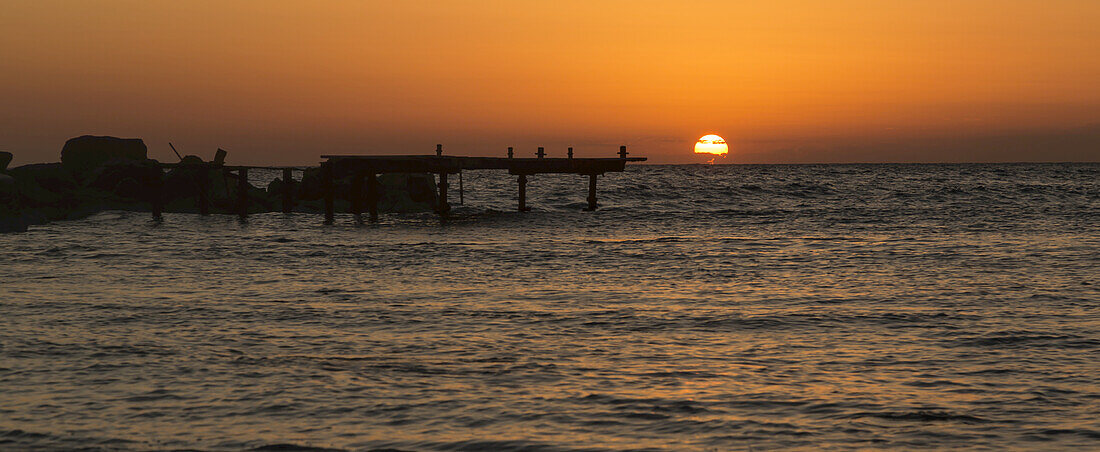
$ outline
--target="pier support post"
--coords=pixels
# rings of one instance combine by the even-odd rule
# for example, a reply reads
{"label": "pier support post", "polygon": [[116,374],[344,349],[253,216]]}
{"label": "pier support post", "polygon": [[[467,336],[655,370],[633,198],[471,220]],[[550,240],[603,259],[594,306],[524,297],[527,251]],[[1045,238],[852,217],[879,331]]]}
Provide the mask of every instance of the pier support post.
{"label": "pier support post", "polygon": [[322,166],[322,181],[324,197],[325,213],[324,224],[329,225],[334,224],[334,208],[335,194],[333,176],[332,162],[325,162]]}
{"label": "pier support post", "polygon": [[520,174],[518,177],[518,211],[525,212],[530,210],[526,205],[526,198],[527,174]]}
{"label": "pier support post", "polygon": [[439,215],[445,215],[449,212],[450,208],[447,197],[447,190],[448,186],[447,179],[447,173],[442,171],[439,175],[439,181],[438,185],[439,193]]}
{"label": "pier support post", "polygon": [[585,210],[589,211],[593,211],[597,209],[597,199],[596,194],[597,178],[597,174],[589,174],[589,180],[588,195],[587,199],[588,205]]}
{"label": "pier support post", "polygon": [[464,205],[464,193],[463,180],[462,171],[458,172],[459,183],[460,205]]}
{"label": "pier support post", "polygon": [[248,168],[240,168],[238,171],[238,203],[237,208],[239,216],[242,220],[248,216],[249,200]]}
{"label": "pier support post", "polygon": [[352,213],[354,216],[356,223],[362,223],[363,199],[363,182],[364,176],[362,172],[357,172],[353,174],[351,186],[351,191],[349,195]]}
{"label": "pier support post", "polygon": [[282,213],[291,213],[293,208],[293,177],[291,168],[284,168],[282,174],[283,183],[282,188]]}
{"label": "pier support post", "polygon": [[376,174],[372,171],[367,174],[367,202],[369,214],[369,219],[371,223],[377,223],[379,220],[378,210],[379,188]]}

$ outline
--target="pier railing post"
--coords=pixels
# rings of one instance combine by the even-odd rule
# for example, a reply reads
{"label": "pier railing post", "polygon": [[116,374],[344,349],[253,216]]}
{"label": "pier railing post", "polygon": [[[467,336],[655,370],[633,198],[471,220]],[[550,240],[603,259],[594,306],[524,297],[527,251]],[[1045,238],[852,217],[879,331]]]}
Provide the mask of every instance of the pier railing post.
{"label": "pier railing post", "polygon": [[322,164],[322,182],[325,201],[325,213],[324,224],[329,225],[334,224],[334,203],[335,192],[334,187],[332,161],[329,161]]}
{"label": "pier railing post", "polygon": [[588,195],[587,199],[588,205],[585,210],[589,211],[593,211],[597,209],[597,199],[596,194],[597,178],[597,174],[589,174],[589,180]]}
{"label": "pier railing post", "polygon": [[358,171],[353,174],[352,180],[350,197],[351,209],[357,223],[362,223],[363,199],[363,182],[364,176],[362,172]]}
{"label": "pier railing post", "polygon": [[284,168],[282,174],[283,183],[282,188],[282,213],[291,213],[293,208],[293,177],[291,168]]}
{"label": "pier railing post", "polygon": [[447,198],[447,190],[448,186],[447,179],[447,174],[446,171],[439,173],[439,181],[438,185],[439,193],[439,215],[445,215],[449,212],[450,208]]}
{"label": "pier railing post", "polygon": [[379,190],[377,176],[373,171],[369,171],[367,177],[367,200],[370,223],[377,223],[379,219],[378,210]]}
{"label": "pier railing post", "polygon": [[243,219],[248,216],[249,202],[249,197],[248,168],[240,168],[238,171],[238,203],[237,208],[239,217]]}
{"label": "pier railing post", "polygon": [[523,212],[531,210],[526,206],[526,198],[527,174],[520,174],[518,177],[518,211]]}

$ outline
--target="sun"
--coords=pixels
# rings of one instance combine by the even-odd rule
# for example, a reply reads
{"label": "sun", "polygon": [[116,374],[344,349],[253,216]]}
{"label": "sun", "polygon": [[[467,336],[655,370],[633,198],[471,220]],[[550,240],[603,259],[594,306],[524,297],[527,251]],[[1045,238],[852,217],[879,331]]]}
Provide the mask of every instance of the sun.
{"label": "sun", "polygon": [[702,136],[696,143],[694,149],[694,153],[699,154],[711,154],[713,155],[724,156],[728,154],[728,147],[725,140],[721,137],[713,134]]}

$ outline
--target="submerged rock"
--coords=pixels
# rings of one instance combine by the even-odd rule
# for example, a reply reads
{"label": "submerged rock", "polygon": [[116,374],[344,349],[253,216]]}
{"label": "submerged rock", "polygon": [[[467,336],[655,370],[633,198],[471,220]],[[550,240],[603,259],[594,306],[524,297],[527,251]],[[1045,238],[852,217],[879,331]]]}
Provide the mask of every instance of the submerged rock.
{"label": "submerged rock", "polygon": [[63,147],[61,154],[61,162],[64,167],[75,174],[83,175],[112,160],[134,160],[141,161],[147,159],[147,148],[142,139],[125,139],[107,136],[94,136],[86,135],[68,140]]}

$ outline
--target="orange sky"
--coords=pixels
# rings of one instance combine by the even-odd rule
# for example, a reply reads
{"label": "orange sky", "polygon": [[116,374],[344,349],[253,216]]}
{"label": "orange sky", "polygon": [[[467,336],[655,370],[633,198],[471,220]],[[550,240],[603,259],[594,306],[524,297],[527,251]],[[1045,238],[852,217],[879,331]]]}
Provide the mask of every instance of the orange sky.
{"label": "orange sky", "polygon": [[205,1],[4,0],[0,5],[0,149],[16,153],[16,164],[55,160],[68,137],[95,134],[145,138],[153,158],[169,160],[168,140],[183,151],[209,157],[218,146],[228,149],[232,163],[273,164],[315,163],[321,153],[429,153],[441,142],[450,154],[503,155],[508,145],[533,155],[536,146],[546,146],[552,157],[575,145],[578,156],[612,156],[620,143],[656,162],[696,162],[691,145],[701,134],[718,133],[731,145],[727,162],[1100,160],[1100,0],[668,1]]}

